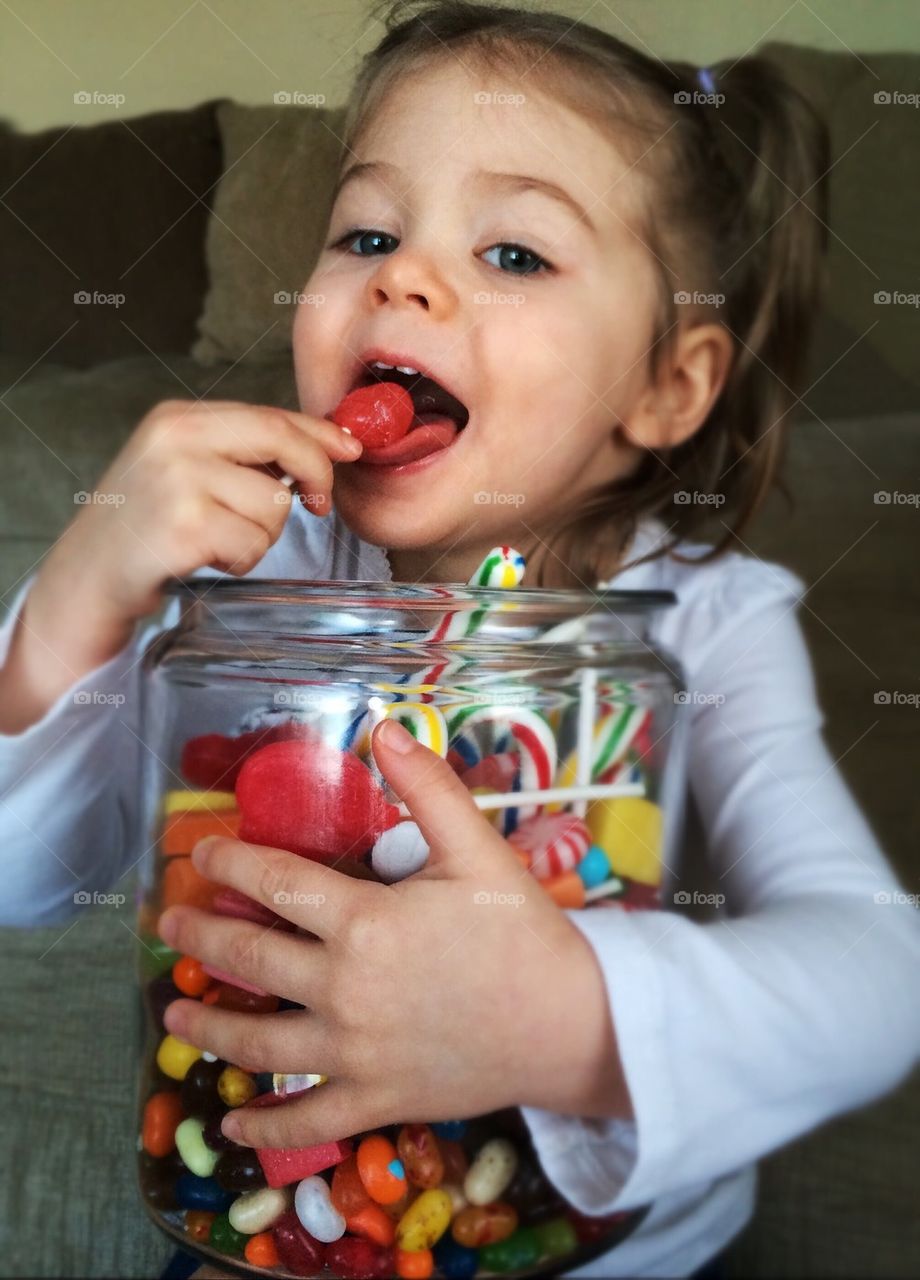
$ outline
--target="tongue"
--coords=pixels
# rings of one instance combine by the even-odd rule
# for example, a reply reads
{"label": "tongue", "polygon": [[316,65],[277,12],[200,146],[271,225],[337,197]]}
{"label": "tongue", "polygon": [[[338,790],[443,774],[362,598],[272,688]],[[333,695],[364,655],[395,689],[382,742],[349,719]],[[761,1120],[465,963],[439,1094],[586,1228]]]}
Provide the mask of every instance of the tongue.
{"label": "tongue", "polygon": [[388,445],[372,449],[365,448],[359,460],[375,465],[392,465],[403,464],[418,460],[450,445],[458,432],[457,424],[449,417],[432,414],[424,414],[417,418],[409,432],[400,439]]}

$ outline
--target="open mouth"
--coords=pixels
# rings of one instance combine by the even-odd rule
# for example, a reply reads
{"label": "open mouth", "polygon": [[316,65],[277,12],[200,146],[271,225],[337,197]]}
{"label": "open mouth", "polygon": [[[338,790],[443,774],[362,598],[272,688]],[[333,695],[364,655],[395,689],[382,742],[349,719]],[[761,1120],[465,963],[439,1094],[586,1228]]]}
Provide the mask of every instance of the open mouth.
{"label": "open mouth", "polygon": [[379,361],[361,366],[353,388],[368,386],[376,382],[393,382],[403,387],[412,399],[415,415],[409,431],[403,438],[388,445],[364,450],[359,460],[374,465],[400,465],[415,461],[449,447],[468,423],[469,411],[463,403],[433,379],[421,373],[408,373]]}

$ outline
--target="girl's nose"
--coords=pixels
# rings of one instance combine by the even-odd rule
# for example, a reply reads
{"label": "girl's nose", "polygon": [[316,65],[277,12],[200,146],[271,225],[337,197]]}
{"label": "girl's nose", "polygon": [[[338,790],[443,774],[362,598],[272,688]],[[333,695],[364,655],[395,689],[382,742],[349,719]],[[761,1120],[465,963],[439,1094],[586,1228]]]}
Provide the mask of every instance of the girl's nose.
{"label": "girl's nose", "polygon": [[398,251],[383,257],[378,269],[368,281],[367,287],[372,305],[376,307],[389,305],[401,310],[418,308],[428,312],[435,318],[445,318],[457,307],[458,295],[444,274],[433,266],[426,256],[418,252]]}

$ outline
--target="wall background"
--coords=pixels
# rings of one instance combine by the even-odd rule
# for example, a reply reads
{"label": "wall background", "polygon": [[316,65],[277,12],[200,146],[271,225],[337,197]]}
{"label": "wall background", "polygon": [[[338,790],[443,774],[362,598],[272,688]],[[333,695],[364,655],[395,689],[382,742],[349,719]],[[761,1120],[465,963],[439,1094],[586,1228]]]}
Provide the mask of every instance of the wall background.
{"label": "wall background", "polygon": [[[329,106],[341,103],[359,57],[375,43],[381,28],[368,20],[370,0],[146,0],[127,5],[124,0],[4,0],[0,7],[0,41],[4,67],[0,85],[0,116],[27,132],[65,123],[112,119],[113,109],[130,117],[158,109],[186,107],[222,95],[252,104],[270,101],[277,91],[324,94]],[[582,18],[627,40],[647,45],[662,57],[682,57],[701,63],[746,52],[764,39],[792,41],[831,50],[920,50],[920,7],[915,0],[617,0],[550,0],[543,6]],[[124,96],[114,109],[112,99],[74,103],[74,93]]]}

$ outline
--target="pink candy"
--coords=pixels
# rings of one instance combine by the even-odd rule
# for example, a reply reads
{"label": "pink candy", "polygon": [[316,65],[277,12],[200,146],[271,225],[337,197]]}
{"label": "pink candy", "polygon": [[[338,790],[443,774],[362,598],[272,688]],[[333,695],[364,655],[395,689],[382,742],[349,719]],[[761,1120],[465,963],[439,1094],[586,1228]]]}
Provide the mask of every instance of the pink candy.
{"label": "pink candy", "polygon": [[592,842],[591,835],[584,821],[574,814],[556,812],[540,814],[524,819],[507,838],[514,847],[529,855],[531,872],[537,880],[546,881],[574,869],[585,855]]}

